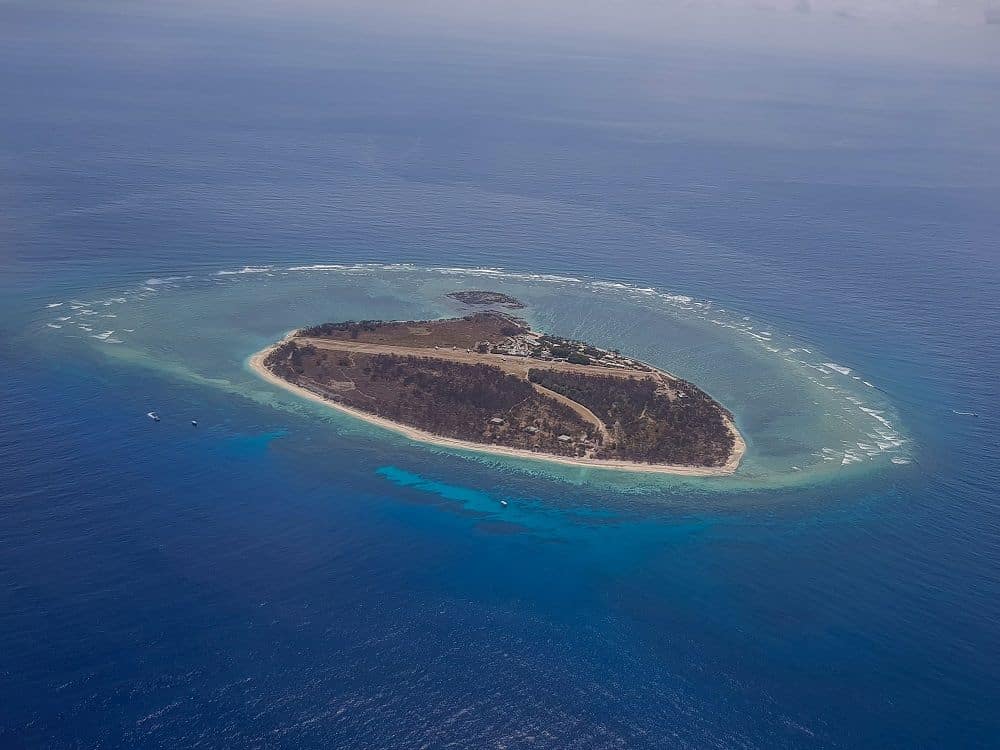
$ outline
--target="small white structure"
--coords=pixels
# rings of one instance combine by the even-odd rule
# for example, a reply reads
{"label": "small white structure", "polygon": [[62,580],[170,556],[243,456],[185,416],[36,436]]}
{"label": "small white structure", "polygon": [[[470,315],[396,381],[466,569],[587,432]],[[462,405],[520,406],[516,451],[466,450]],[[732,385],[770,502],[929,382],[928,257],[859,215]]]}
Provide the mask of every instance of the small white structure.
{"label": "small white structure", "polygon": [[494,417],[489,420],[490,423],[495,425],[499,425],[504,424],[504,420],[503,419],[498,417]]}
{"label": "small white structure", "polygon": [[562,434],[557,437],[557,441],[564,442],[571,442],[572,438],[568,435],[564,434]]}

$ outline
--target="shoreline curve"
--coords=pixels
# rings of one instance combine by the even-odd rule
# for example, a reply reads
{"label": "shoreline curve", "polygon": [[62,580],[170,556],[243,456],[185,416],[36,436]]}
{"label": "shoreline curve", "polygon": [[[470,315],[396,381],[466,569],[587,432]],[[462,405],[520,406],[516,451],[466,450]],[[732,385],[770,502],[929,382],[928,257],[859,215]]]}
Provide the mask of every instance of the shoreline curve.
{"label": "shoreline curve", "polygon": [[719,467],[703,467],[686,465],[648,464],[627,461],[574,458],[539,453],[501,446],[488,445],[444,437],[413,427],[396,422],[334,402],[307,389],[284,380],[266,368],[264,361],[271,352],[298,332],[292,330],[280,341],[250,356],[246,364],[258,377],[295,395],[339,411],[348,415],[402,435],[414,441],[436,445],[442,447],[536,461],[541,461],[580,468],[590,468],[639,473],[665,474],[690,477],[719,477],[730,476],[735,473],[746,451],[746,443],[733,421],[728,415],[724,416],[726,424],[734,436],[734,447],[726,463]]}

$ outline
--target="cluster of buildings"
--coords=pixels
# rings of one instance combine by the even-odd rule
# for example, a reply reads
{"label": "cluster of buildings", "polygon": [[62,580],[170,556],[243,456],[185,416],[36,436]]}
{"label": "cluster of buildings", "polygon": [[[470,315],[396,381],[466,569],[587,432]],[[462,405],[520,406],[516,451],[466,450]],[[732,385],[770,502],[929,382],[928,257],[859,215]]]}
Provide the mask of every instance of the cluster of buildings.
{"label": "cluster of buildings", "polygon": [[537,334],[521,334],[507,338],[490,349],[491,353],[513,356],[526,357],[532,356],[538,350],[538,339]]}
{"label": "cluster of buildings", "polygon": [[543,335],[533,332],[529,332],[508,337],[498,343],[482,341],[476,343],[474,350],[479,352],[537,359],[544,361],[567,361],[615,369],[650,370],[648,366],[618,353],[599,349],[580,342]]}
{"label": "cluster of buildings", "polygon": [[[566,434],[559,434],[556,439],[561,443],[567,444],[571,443],[578,442],[585,447],[590,448],[594,447],[593,442],[587,439],[586,435],[582,435],[577,439],[570,435]],[[506,420],[500,417],[493,417],[487,421],[491,426],[499,426],[505,424]],[[532,425],[524,427],[524,431],[532,435],[539,433],[540,429]]]}

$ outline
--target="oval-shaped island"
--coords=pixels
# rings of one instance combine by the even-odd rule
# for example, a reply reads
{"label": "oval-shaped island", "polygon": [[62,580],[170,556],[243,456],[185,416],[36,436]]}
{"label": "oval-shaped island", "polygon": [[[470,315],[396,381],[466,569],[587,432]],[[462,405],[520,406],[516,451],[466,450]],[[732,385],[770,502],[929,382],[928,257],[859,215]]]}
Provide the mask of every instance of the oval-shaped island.
{"label": "oval-shaped island", "polygon": [[355,321],[328,323],[298,330],[251,358],[251,368],[270,382],[416,439],[441,445],[584,466],[696,476],[728,475],[736,471],[746,447],[731,414],[697,386],[618,352],[534,331],[522,320],[501,312],[489,311],[458,318],[424,321]]}

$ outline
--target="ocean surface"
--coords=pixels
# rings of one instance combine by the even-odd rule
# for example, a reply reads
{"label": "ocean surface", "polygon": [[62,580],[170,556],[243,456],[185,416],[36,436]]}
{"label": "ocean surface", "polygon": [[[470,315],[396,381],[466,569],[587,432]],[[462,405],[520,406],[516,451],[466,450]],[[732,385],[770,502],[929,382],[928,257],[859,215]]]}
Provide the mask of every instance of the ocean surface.
{"label": "ocean surface", "polygon": [[[0,425],[0,747],[7,748],[890,748],[986,748],[1000,745],[1000,141],[997,70],[804,60],[677,47],[649,51],[522,40],[491,44],[358,33],[320,24],[40,3],[0,7]],[[344,318],[428,318],[464,312],[447,291],[496,288],[522,298],[534,327],[622,349],[697,383],[731,409],[750,446],[740,471],[728,479],[687,479],[572,468],[427,447],[291,396],[255,378],[245,360],[294,326]]]}

